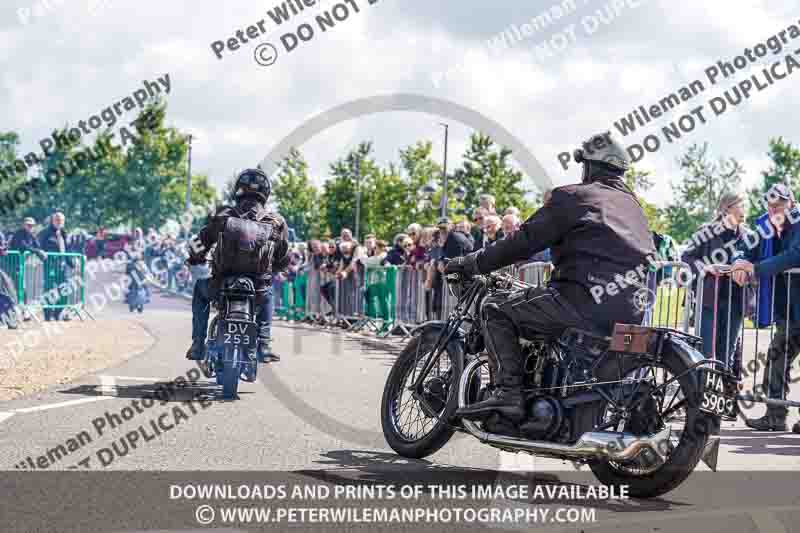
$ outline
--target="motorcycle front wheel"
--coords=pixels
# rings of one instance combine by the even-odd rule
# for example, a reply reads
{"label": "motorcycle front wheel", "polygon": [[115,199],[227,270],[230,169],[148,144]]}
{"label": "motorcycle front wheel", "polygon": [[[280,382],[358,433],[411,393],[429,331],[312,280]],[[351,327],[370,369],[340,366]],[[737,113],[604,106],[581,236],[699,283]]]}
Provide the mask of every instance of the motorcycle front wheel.
{"label": "motorcycle front wheel", "polygon": [[240,376],[242,370],[241,363],[237,362],[225,361],[224,364],[222,379],[223,395],[223,399],[229,400],[232,399],[236,399],[238,394],[238,387]]}
{"label": "motorcycle front wheel", "polygon": [[433,454],[448,442],[455,430],[449,423],[458,406],[457,394],[458,382],[463,369],[464,357],[463,346],[457,342],[451,342],[425,379],[421,396],[426,405],[408,389],[423,368],[438,336],[438,331],[413,337],[395,361],[385,384],[381,406],[381,419],[384,436],[390,447],[401,456],[409,458],[421,458]]}

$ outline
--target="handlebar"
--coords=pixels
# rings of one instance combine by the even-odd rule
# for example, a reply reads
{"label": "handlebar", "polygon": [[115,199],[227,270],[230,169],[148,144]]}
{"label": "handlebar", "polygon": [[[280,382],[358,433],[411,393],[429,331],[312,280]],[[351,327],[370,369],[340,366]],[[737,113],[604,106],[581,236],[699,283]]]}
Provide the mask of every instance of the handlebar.
{"label": "handlebar", "polygon": [[[476,278],[502,289],[525,290],[534,286],[514,278],[510,275],[497,272],[491,272],[487,274],[476,276],[472,279]],[[471,279],[465,278],[460,274],[454,273],[445,275],[446,280],[450,283],[463,283]]]}

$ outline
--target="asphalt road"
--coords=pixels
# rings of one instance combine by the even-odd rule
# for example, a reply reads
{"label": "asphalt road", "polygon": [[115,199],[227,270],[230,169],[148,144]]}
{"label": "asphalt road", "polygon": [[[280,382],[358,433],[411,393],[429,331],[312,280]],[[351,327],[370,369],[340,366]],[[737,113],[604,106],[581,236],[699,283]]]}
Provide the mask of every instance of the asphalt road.
{"label": "asphalt road", "polygon": [[[157,339],[154,347],[122,364],[26,398],[0,404],[0,466],[11,480],[20,469],[116,472],[144,471],[175,472],[177,476],[196,476],[212,471],[246,474],[276,472],[271,479],[303,479],[332,484],[358,481],[403,483],[415,480],[457,479],[472,483],[520,479],[590,483],[586,469],[576,472],[572,464],[500,452],[459,435],[434,456],[415,462],[397,457],[384,442],[380,429],[379,408],[383,384],[400,344],[385,345],[332,332],[279,323],[274,327],[275,349],[284,357],[281,363],[261,367],[257,383],[241,383],[239,401],[221,401],[218,388],[207,379],[164,393],[164,383],[197,375],[194,365],[183,358],[190,338],[190,304],[181,298],[157,295],[142,315],[131,314],[120,304],[111,303],[102,314],[139,322]],[[711,473],[702,465],[686,485],[660,499],[647,502],[625,501],[610,505],[600,502],[596,522],[574,526],[546,526],[558,530],[645,530],[686,531],[688,522],[711,531],[800,531],[800,514],[795,479],[800,466],[800,435],[754,433],[738,422],[724,426],[719,463],[720,473]],[[145,405],[145,398],[157,397],[161,386],[167,401]],[[138,432],[134,448],[125,435]]]}

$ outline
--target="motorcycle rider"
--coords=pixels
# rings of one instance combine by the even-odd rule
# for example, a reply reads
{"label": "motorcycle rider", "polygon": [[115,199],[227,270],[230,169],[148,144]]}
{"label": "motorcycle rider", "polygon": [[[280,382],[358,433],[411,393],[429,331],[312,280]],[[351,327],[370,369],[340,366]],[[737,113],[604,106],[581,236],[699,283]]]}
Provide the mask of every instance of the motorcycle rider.
{"label": "motorcycle rider", "polygon": [[[288,265],[288,231],[286,222],[279,214],[268,211],[265,207],[271,192],[270,180],[261,169],[246,169],[238,175],[234,188],[235,206],[222,206],[209,217],[207,224],[202,228],[193,242],[187,263],[191,266],[205,264],[207,252],[217,244],[221,234],[226,241],[224,249],[217,249],[212,266],[212,276],[206,283],[196,283],[193,301],[193,324],[207,324],[210,310],[210,302],[220,289],[225,275],[242,269],[243,265],[248,263],[256,251],[260,254],[267,249],[271,240],[273,249],[271,263],[259,261],[259,266],[250,268],[263,270],[246,273],[254,280],[257,297],[258,353],[250,353],[251,357],[267,362],[277,362],[281,358],[270,351],[271,336],[267,292],[271,290],[272,274],[285,270]],[[194,327],[192,344],[187,354],[187,359],[202,360],[205,355],[205,344],[206,328]],[[251,222],[259,223],[255,227]],[[262,250],[255,250],[259,245]]]}
{"label": "motorcycle rider", "polygon": [[499,241],[472,254],[449,260],[445,272],[468,276],[491,272],[550,248],[554,267],[549,285],[487,298],[481,308],[486,346],[498,365],[496,387],[489,398],[458,410],[456,415],[464,418],[482,420],[495,412],[517,423],[524,417],[524,397],[522,392],[523,366],[519,337],[528,338],[535,333],[557,339],[569,326],[602,335],[610,335],[615,323],[641,324],[644,311],[634,304],[636,293],[644,287],[648,257],[655,253],[654,243],[643,209],[633,193],[624,183],[623,177],[630,164],[627,153],[608,133],[592,136],[574,155],[575,161],[583,164],[582,183],[555,188],[547,203],[525,222],[510,238]]}

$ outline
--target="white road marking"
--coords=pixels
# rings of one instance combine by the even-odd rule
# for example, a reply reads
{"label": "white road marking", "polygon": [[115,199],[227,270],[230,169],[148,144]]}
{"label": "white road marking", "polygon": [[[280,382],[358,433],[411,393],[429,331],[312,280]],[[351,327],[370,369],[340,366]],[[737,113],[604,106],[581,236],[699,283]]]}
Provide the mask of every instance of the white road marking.
{"label": "white road marking", "polygon": [[776,518],[774,514],[765,510],[763,511],[752,511],[749,513],[759,532],[762,533],[787,533],[786,529],[780,521]]}
{"label": "white road marking", "polygon": [[36,412],[82,404],[95,402],[105,400],[113,399],[113,396],[95,396],[93,397],[85,398],[57,403],[18,409],[11,411],[13,413],[25,413]]}
{"label": "white road marking", "polygon": [[5,420],[11,417],[16,413],[13,412],[0,412],[0,423],[1,423]]}
{"label": "white road marking", "polygon": [[102,375],[99,376],[100,384],[98,390],[102,395],[107,396],[115,396],[118,392],[116,388],[116,380],[114,376],[106,376]]}
{"label": "white road marking", "polygon": [[156,377],[142,377],[120,376],[101,376],[101,378],[105,377],[110,378],[114,380],[121,381],[131,381],[154,382],[169,382],[170,380],[166,378]]}

